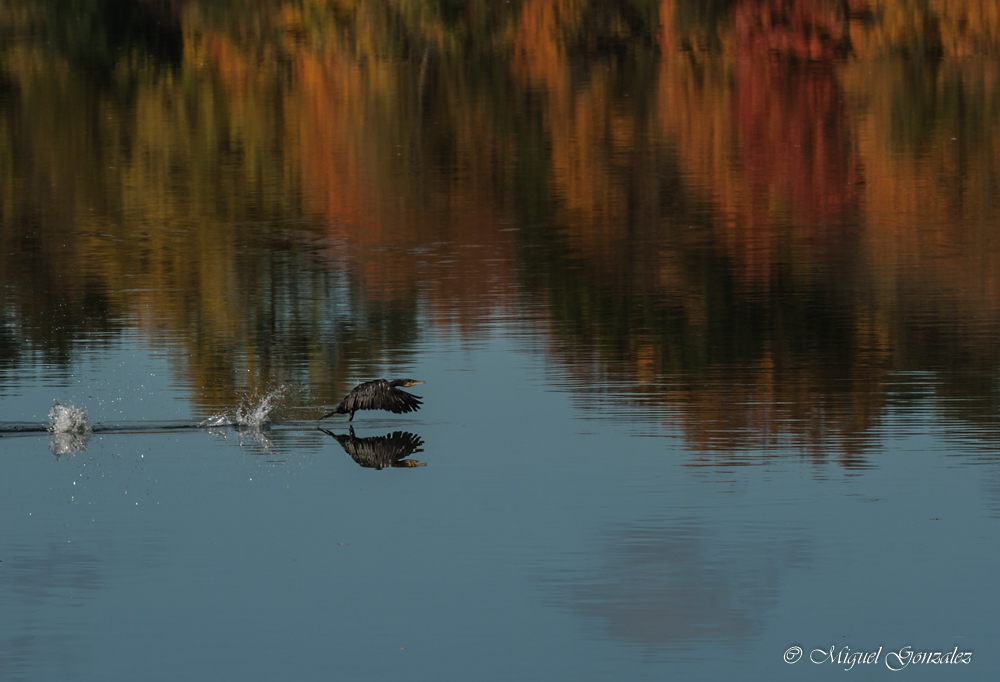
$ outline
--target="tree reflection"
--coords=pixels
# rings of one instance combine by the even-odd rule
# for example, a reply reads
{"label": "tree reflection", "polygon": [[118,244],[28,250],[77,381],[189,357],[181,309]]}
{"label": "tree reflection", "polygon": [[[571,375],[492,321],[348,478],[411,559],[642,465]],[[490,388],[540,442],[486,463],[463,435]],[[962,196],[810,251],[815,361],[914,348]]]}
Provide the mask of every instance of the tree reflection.
{"label": "tree reflection", "polygon": [[428,328],[476,338],[497,314],[533,323],[585,406],[679,424],[689,441],[710,454],[789,440],[813,451],[833,434],[844,466],[860,466],[889,400],[886,384],[898,373],[934,371],[939,394],[963,398],[954,408],[966,419],[985,419],[999,408],[990,380],[1000,362],[1000,253],[993,232],[1000,214],[993,197],[1000,156],[1000,70],[994,61],[968,58],[997,50],[998,9],[981,3],[741,2],[538,0],[510,3],[357,3],[140,4],[119,16],[116,3],[92,1],[78,7],[83,22],[59,22],[53,5],[13,1],[0,10],[5,36],[0,84],[0,367],[7,373],[38,359],[67,367],[84,348],[110,344],[132,328],[172,354],[174,368],[205,412],[231,405],[239,394],[277,383],[304,383],[329,402],[357,377],[409,362]]}

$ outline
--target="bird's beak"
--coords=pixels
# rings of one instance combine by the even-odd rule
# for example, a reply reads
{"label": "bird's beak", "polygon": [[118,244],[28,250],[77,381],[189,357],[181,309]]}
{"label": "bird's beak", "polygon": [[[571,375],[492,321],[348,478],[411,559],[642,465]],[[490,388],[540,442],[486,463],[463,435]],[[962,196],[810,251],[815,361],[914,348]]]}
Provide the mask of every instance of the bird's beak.
{"label": "bird's beak", "polygon": [[423,381],[412,381],[406,385],[408,386],[408,387],[421,384],[425,384],[425,382]]}

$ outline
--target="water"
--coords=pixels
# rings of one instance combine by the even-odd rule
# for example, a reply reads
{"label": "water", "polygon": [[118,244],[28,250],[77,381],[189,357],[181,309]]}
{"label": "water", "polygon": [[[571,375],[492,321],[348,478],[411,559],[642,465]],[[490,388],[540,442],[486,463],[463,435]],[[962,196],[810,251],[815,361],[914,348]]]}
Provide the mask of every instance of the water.
{"label": "water", "polygon": [[[258,7],[83,3],[71,22],[55,4],[11,3],[0,16],[0,529],[0,678],[15,680],[243,679],[248,680],[587,680],[880,678],[907,660],[907,677],[989,679],[996,628],[1000,331],[996,187],[996,48],[990,8],[954,3],[924,7],[753,3],[568,3],[542,0],[497,6],[272,4]],[[359,382],[381,377],[422,379],[416,413],[362,412],[319,420]],[[906,651],[950,653],[968,663],[928,663]]]}

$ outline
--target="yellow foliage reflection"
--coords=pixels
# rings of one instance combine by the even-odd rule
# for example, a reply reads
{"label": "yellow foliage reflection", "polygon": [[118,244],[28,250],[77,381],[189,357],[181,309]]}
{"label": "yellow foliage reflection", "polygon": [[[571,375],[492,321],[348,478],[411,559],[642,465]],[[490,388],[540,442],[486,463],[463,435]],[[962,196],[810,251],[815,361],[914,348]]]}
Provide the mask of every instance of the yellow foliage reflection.
{"label": "yellow foliage reflection", "polygon": [[[711,451],[762,446],[784,437],[815,445],[831,429],[840,434],[845,465],[858,465],[867,435],[885,411],[884,383],[892,372],[943,366],[951,355],[967,359],[951,378],[995,371],[994,333],[1000,328],[996,185],[1000,155],[997,6],[983,2],[740,1],[713,10],[691,0],[469,2],[452,9],[438,2],[307,1],[246,4],[237,10],[195,1],[160,8],[104,53],[30,2],[9,2],[0,9],[0,24],[11,38],[3,48],[0,108],[0,242],[10,306],[38,345],[67,352],[72,340],[41,322],[55,307],[88,310],[110,327],[135,321],[152,340],[166,339],[205,408],[231,402],[234,393],[299,372],[326,398],[341,394],[352,377],[406,356],[415,340],[388,328],[423,314],[437,326],[474,337],[490,318],[517,316],[528,301],[557,356],[581,384],[601,379],[637,387],[630,400],[681,421],[689,440]],[[323,331],[333,307],[362,325],[362,331]],[[666,376],[700,378],[665,390]],[[275,339],[297,345],[292,354],[275,351]],[[91,323],[68,316],[65,328]],[[946,330],[933,340],[918,331]]]}

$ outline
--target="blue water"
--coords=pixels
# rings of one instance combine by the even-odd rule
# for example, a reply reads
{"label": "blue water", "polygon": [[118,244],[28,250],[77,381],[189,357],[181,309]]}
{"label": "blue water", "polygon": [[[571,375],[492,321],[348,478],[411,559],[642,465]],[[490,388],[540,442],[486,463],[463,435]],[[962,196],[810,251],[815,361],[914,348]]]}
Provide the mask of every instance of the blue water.
{"label": "blue water", "polygon": [[[0,682],[179,680],[418,682],[888,679],[908,651],[927,652],[898,679],[996,679],[1000,553],[1000,272],[996,31],[981,3],[690,2],[159,2],[6,0],[0,17]],[[381,377],[421,379],[422,410],[404,415],[370,412],[318,421],[356,383]]]}
{"label": "blue water", "polygon": [[[14,385],[0,405],[7,422],[42,422],[53,398],[87,408],[96,428],[84,450],[54,457],[49,433],[5,434],[0,441],[4,469],[0,506],[5,531],[0,543],[0,671],[4,679],[495,680],[793,679],[847,673],[832,664],[783,663],[787,648],[897,651],[903,647],[973,651],[972,663],[950,666],[965,679],[985,679],[995,634],[998,482],[977,439],[956,442],[951,423],[930,400],[885,414],[865,469],[844,469],[833,453],[808,453],[789,445],[742,453],[748,466],[709,465],[666,419],[655,437],[644,423],[579,411],[556,371],[523,335],[497,332],[471,346],[448,335],[428,335],[402,374],[424,379],[425,408],[415,414],[358,413],[353,424],[359,437],[409,431],[424,440],[420,468],[362,469],[310,419],[274,420],[267,429],[181,429],[142,433],[100,432],[101,423],[193,425],[206,416],[187,405],[162,356],[126,338],[117,350],[85,359],[59,380]],[[888,675],[883,656],[877,665],[858,665],[848,674],[868,678]],[[937,680],[941,666],[926,665],[905,674]],[[330,418],[322,426],[346,434],[347,424]]]}

